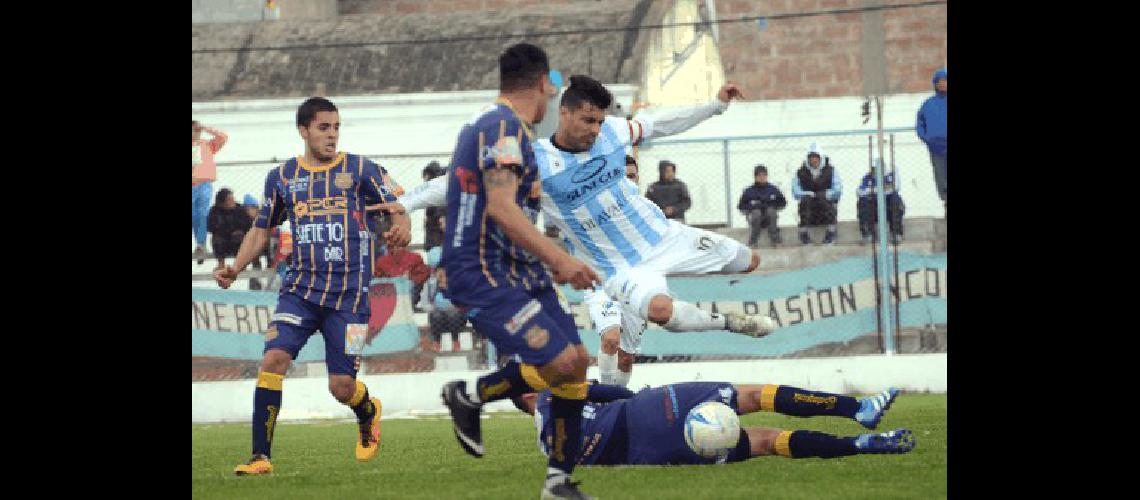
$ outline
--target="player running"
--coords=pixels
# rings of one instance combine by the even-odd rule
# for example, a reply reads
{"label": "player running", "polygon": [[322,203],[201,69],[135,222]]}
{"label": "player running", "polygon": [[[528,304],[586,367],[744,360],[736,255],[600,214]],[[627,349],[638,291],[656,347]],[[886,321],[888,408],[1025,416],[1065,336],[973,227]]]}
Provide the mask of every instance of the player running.
{"label": "player running", "polygon": [[[898,429],[882,433],[867,433],[852,437],[840,437],[814,431],[797,430],[793,431],[762,427],[741,428],[738,446],[727,455],[715,458],[702,457],[691,450],[683,438],[684,420],[692,409],[703,402],[716,401],[727,405],[741,415],[764,410],[794,416],[833,416],[850,418],[868,429],[874,429],[899,393],[896,389],[888,389],[874,396],[859,400],[849,396],[811,391],[780,385],[738,385],[714,382],[689,382],[643,390],[631,398],[608,403],[588,402],[583,410],[583,448],[579,463],[583,465],[665,465],[737,462],[760,456],[777,455],[792,458],[820,457],[829,458],[860,454],[904,453],[911,451],[915,445],[913,433],[907,429]],[[549,395],[544,391],[514,399],[516,406],[534,416],[540,451],[549,454],[551,439]]]}
{"label": "player running", "polygon": [[[587,265],[563,251],[536,230],[538,168],[534,157],[532,124],[539,122],[546,112],[546,102],[557,90],[550,81],[548,57],[541,48],[523,42],[510,47],[500,56],[500,94],[495,103],[461,128],[448,175],[446,226],[441,261],[448,282],[446,297],[465,311],[476,330],[487,337],[501,354],[516,355],[520,361],[511,361],[495,372],[477,379],[470,395],[465,381],[451,381],[443,387],[441,396],[451,415],[457,440],[466,452],[480,458],[484,453],[479,418],[484,403],[550,388],[553,440],[542,498],[587,498],[570,479],[581,443],[581,413],[589,389],[585,377],[588,355],[580,340],[573,317],[562,306],[552,285],[567,282],[579,289],[591,286],[599,278]],[[543,268],[543,262],[550,266],[554,278]]]}
{"label": "player running", "polygon": [[[369,233],[363,216],[366,205],[395,199],[383,182],[384,169],[361,156],[337,151],[340,123],[337,107],[327,99],[312,97],[299,106],[296,117],[297,128],[306,145],[304,155],[291,159],[268,173],[264,190],[264,201],[256,221],[243,240],[233,265],[214,271],[214,277],[221,288],[229,288],[242,270],[266,248],[269,230],[288,219],[294,235],[294,251],[278,297],[278,304],[267,331],[263,358],[255,389],[252,422],[253,458],[233,470],[239,476],[271,473],[270,450],[282,399],[283,378],[290,363],[318,328],[322,333],[331,395],[354,411],[360,427],[354,454],[359,461],[372,460],[379,447],[381,404],[356,377],[367,332],[369,316],[368,284],[372,274]],[[385,236],[390,241],[407,240],[407,224],[395,224]],[[396,221],[407,216],[396,214]]]}

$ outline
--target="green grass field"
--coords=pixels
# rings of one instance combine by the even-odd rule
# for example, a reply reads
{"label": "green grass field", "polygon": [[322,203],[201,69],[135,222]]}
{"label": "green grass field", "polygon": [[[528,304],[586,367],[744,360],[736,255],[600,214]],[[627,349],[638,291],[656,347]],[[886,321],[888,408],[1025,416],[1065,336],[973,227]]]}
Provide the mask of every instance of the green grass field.
{"label": "green grass field", "polygon": [[[250,442],[249,424],[192,425],[192,494],[194,498],[425,498],[538,498],[546,461],[538,450],[531,418],[521,414],[497,414],[483,423],[486,456],[479,460],[466,455],[455,440],[448,419],[389,420],[383,423],[380,455],[372,462],[360,464],[352,458],[356,426],[352,423],[280,424],[275,434],[273,475],[262,477],[235,477],[231,468],[248,458]],[[947,489],[946,470],[947,408],[946,395],[902,394],[882,421],[879,430],[907,427],[916,432],[917,448],[907,455],[866,455],[827,460],[763,457],[736,464],[656,467],[579,467],[574,474],[585,493],[602,498],[874,498],[945,498]],[[832,417],[798,418],[766,413],[742,416],[742,425],[815,430],[846,436],[858,434],[863,429],[853,421]]]}

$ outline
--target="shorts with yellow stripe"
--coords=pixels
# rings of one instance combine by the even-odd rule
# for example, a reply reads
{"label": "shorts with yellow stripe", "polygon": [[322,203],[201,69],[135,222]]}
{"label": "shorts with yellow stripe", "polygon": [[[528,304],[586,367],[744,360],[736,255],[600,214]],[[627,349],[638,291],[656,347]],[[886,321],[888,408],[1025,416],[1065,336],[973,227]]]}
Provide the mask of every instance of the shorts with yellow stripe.
{"label": "shorts with yellow stripe", "polygon": [[500,355],[517,355],[524,364],[540,366],[550,362],[568,346],[582,344],[573,316],[563,307],[552,287],[536,291],[528,291],[521,288],[513,288],[493,305],[469,309],[467,315],[476,331],[490,340]]}
{"label": "shorts with yellow stripe", "polygon": [[279,295],[278,304],[267,331],[264,352],[273,349],[285,350],[295,360],[299,352],[317,330],[321,331],[328,373],[355,376],[359,368],[362,352],[367,335],[370,312],[366,307],[364,312],[354,313],[321,306],[309,301],[296,294],[285,292]]}

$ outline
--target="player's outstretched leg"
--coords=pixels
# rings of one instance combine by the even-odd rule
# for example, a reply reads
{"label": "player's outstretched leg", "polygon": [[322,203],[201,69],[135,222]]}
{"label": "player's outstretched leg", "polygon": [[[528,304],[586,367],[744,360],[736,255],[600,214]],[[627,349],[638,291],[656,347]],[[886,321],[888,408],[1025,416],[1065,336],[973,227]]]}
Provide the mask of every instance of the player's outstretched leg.
{"label": "player's outstretched leg", "polygon": [[885,412],[900,392],[893,388],[885,390],[874,396],[859,400],[850,396],[817,391],[812,391],[785,385],[766,384],[762,385],[737,385],[739,411],[743,414],[759,411],[769,411],[792,416],[806,417],[815,416],[835,416],[851,418],[867,428],[872,429],[876,427]]}
{"label": "player's outstretched leg", "polygon": [[799,430],[794,431],[757,427],[745,429],[750,444],[752,457],[770,455],[776,455],[792,458],[807,458],[811,457],[832,458],[862,454],[897,454],[906,453],[914,449],[916,442],[912,432],[907,429],[898,429],[883,433],[865,434],[853,437],[842,437],[820,432]]}

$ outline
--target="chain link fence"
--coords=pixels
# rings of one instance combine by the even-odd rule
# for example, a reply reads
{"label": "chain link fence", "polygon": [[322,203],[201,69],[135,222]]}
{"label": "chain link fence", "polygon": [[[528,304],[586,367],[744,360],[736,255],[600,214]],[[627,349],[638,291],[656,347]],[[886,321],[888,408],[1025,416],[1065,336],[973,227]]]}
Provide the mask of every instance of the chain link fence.
{"label": "chain link fence", "polygon": [[[657,165],[665,159],[677,165],[677,177],[687,185],[693,205],[684,216],[688,224],[709,228],[744,242],[749,238],[749,216],[737,208],[743,190],[753,183],[753,166],[766,165],[769,180],[788,200],[777,221],[784,243],[777,248],[761,243],[762,273],[746,276],[670,276],[670,287],[678,299],[691,301],[707,311],[768,314],[780,327],[765,338],[755,339],[725,332],[671,333],[649,324],[636,363],[866,354],[887,351],[879,307],[889,307],[894,336],[889,341],[896,353],[946,351],[946,275],[944,206],[935,187],[929,154],[910,128],[884,130],[886,174],[894,173],[894,186],[901,201],[903,239],[890,241],[887,273],[891,300],[881,300],[877,255],[881,246],[868,244],[859,226],[860,188],[874,158],[874,137],[863,131],[649,142],[635,152],[640,166],[639,186],[644,193],[657,178]],[[374,282],[374,301],[388,316],[365,352],[360,369],[365,374],[485,369],[494,364],[495,349],[429,286],[417,286],[403,277]],[[247,282],[240,279],[230,291],[220,291],[209,277],[213,262],[195,263],[193,381],[203,381],[256,378],[262,342],[276,298],[273,280],[263,281],[262,291],[247,291]],[[791,185],[813,142],[828,157],[843,188],[836,207],[837,245],[821,246],[818,234],[808,246],[798,240],[799,216]],[[229,187],[240,200],[246,193],[260,199],[266,173],[284,159],[269,159],[256,162],[220,162],[214,190]],[[450,152],[393,156],[369,155],[407,190],[420,183],[422,169],[433,160],[447,167]],[[596,356],[600,341],[580,292],[563,288],[588,351]],[[324,376],[321,345],[317,334],[291,368],[289,376]],[[424,243],[423,211],[412,214],[414,250]],[[246,327],[225,322],[243,314],[252,319]]]}

